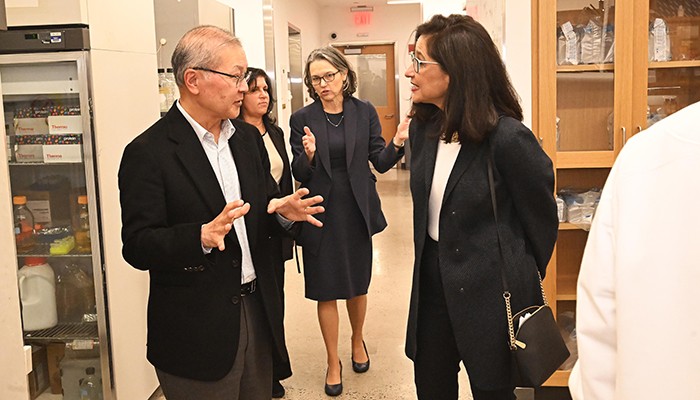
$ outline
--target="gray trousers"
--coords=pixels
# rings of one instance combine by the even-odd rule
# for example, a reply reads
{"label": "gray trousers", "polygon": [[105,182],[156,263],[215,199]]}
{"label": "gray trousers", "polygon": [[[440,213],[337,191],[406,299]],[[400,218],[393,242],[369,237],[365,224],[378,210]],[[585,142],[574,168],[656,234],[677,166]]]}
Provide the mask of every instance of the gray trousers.
{"label": "gray trousers", "polygon": [[236,357],[231,371],[221,380],[212,382],[194,380],[169,374],[156,368],[157,377],[167,400],[267,400],[271,399],[272,383],[272,341],[259,291],[252,294],[241,297],[242,301],[239,344]]}

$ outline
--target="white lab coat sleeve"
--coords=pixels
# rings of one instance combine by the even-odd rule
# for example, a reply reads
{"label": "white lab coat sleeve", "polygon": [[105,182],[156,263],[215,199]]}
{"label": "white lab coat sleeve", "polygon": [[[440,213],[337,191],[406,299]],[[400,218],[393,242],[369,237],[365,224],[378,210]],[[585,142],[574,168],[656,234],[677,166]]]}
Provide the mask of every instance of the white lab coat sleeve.
{"label": "white lab coat sleeve", "polygon": [[613,168],[601,195],[601,199],[596,211],[584,252],[577,285],[577,300],[576,319],[581,389],[585,400],[598,400],[613,399],[616,386],[617,330],[615,294],[616,274],[616,253],[615,220],[617,213],[615,168]]}

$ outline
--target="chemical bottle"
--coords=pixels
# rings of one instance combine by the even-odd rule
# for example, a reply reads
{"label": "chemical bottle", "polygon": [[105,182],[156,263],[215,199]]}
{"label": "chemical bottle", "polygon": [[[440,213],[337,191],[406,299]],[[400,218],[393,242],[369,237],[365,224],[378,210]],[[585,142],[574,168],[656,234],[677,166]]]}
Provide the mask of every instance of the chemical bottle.
{"label": "chemical bottle", "polygon": [[84,322],[85,314],[95,314],[95,302],[94,283],[90,276],[83,271],[77,264],[67,264],[58,270],[56,277],[56,297],[58,312],[58,318],[61,323],[77,323]]}
{"label": "chemical bottle", "polygon": [[86,376],[80,379],[79,384],[80,400],[102,400],[102,393],[99,381],[99,378],[95,374],[95,367],[89,367],[85,369]]}
{"label": "chemical bottle", "polygon": [[13,196],[14,214],[14,231],[18,253],[26,253],[32,250],[35,245],[34,217],[32,213],[26,205],[27,201],[26,196]]}
{"label": "chemical bottle", "polygon": [[25,331],[32,331],[51,328],[57,325],[58,320],[57,316],[55,282],[55,276],[53,270],[50,265],[46,262],[46,258],[38,257],[27,257],[25,260],[25,265],[19,270],[18,275],[20,298],[22,307],[22,318]]}
{"label": "chemical bottle", "polygon": [[[167,103],[168,96],[169,91],[170,93],[170,88],[167,83],[167,80],[164,68],[159,68],[158,71],[159,100],[160,104],[160,112],[165,113],[169,110],[168,101]],[[172,96],[172,93],[169,95]]]}
{"label": "chemical bottle", "polygon": [[172,96],[172,101],[171,106],[173,105],[176,100],[180,98],[179,89],[176,82],[173,72],[173,68],[167,68],[166,71],[166,76],[168,80],[168,84],[170,85]]}
{"label": "chemical bottle", "polygon": [[90,226],[88,210],[88,200],[86,195],[80,195],[78,198],[78,214],[75,223],[74,233],[75,239],[76,251],[80,253],[90,253],[91,251]]}

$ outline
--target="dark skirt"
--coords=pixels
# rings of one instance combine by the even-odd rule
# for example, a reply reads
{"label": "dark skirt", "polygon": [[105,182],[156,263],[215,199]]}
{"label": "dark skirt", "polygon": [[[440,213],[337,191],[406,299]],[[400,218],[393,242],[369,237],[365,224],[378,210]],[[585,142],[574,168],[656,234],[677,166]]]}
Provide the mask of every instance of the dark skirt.
{"label": "dark skirt", "polygon": [[372,243],[363,216],[354,198],[346,169],[341,168],[333,168],[333,181],[326,207],[322,237],[317,254],[304,250],[305,294],[307,298],[318,301],[325,301],[341,299],[349,299],[367,293],[371,278],[372,260]]}

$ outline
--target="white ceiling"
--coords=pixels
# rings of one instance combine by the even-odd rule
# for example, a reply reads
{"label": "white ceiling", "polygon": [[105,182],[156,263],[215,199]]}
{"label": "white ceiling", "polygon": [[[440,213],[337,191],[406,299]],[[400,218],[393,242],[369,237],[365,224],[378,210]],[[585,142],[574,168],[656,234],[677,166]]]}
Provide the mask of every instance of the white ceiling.
{"label": "white ceiling", "polygon": [[361,5],[373,6],[386,5],[386,0],[313,0],[320,6],[344,6],[349,7]]}

